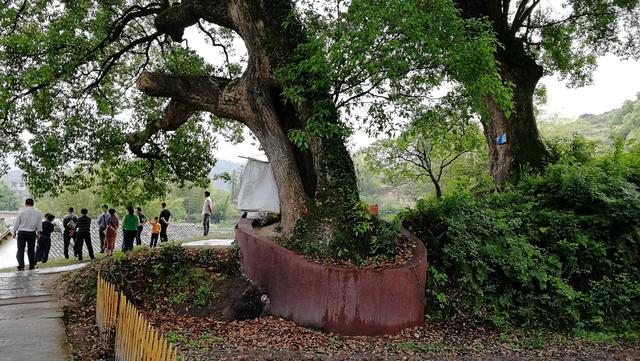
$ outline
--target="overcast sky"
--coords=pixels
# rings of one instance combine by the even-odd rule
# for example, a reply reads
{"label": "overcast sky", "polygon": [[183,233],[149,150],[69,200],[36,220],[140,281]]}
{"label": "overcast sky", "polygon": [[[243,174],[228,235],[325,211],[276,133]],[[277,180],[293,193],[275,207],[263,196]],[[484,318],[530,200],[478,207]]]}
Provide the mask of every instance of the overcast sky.
{"label": "overcast sky", "polygon": [[608,55],[599,59],[599,66],[594,74],[594,81],[592,85],[576,89],[568,88],[564,82],[559,81],[557,77],[546,77],[541,82],[547,86],[548,98],[543,117],[557,114],[563,117],[574,118],[584,113],[599,114],[620,107],[625,100],[633,100],[640,91],[640,62],[634,61],[623,61],[612,55]]}

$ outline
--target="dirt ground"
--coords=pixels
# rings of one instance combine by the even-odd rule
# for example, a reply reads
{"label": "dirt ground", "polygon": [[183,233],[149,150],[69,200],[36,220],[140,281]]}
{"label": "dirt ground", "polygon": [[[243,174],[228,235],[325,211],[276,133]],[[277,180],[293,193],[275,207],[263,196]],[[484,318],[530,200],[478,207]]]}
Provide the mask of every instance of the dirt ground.
{"label": "dirt ground", "polygon": [[[508,336],[484,328],[449,324],[433,324],[406,331],[396,336],[364,337],[348,337],[323,333],[301,327],[291,322],[270,316],[252,320],[225,322],[210,318],[187,317],[170,314],[148,312],[144,315],[158,327],[169,340],[178,346],[180,355],[187,361],[224,360],[310,360],[327,361],[350,360],[562,360],[640,360],[640,350],[637,346],[614,343],[597,343],[585,340],[560,338],[543,345],[532,345],[531,340]],[[65,321],[68,335],[74,348],[74,353],[79,361],[112,360],[113,345],[101,343],[95,323],[95,308],[66,305],[65,310]]]}
{"label": "dirt ground", "polygon": [[[290,321],[271,316],[242,320],[230,321],[228,309],[242,294],[247,282],[231,275],[219,284],[219,307],[214,307],[208,312],[180,307],[169,307],[167,300],[144,300],[145,294],[135,295],[140,301],[140,310],[149,321],[162,332],[169,342],[175,344],[184,361],[225,360],[317,360],[328,361],[351,360],[640,360],[640,346],[602,337],[587,339],[557,334],[521,333],[515,332],[505,333],[495,329],[466,322],[427,322],[424,326],[403,331],[399,335],[372,337],[350,337],[324,333],[302,327]],[[95,305],[65,293],[67,289],[60,278],[47,284],[63,302],[67,334],[73,346],[76,360],[83,361],[113,360],[113,345],[102,341],[95,325]]]}

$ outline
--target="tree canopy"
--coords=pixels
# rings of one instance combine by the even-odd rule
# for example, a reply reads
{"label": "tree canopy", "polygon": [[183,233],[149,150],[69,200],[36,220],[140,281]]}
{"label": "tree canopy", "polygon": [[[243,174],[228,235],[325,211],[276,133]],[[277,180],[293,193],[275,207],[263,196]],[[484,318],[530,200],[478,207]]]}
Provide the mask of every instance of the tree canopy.
{"label": "tree canopy", "polygon": [[372,171],[384,175],[386,179],[397,184],[419,182],[423,179],[427,179],[434,185],[436,198],[441,198],[443,194],[441,184],[445,170],[461,157],[468,153],[481,149],[482,139],[478,124],[473,123],[467,124],[457,119],[451,119],[447,121],[432,121],[427,124],[420,124],[426,121],[422,119],[416,123],[420,126],[411,127],[398,137],[380,140],[364,150],[365,159]]}
{"label": "tree canopy", "polygon": [[[623,1],[597,0],[564,0],[560,2],[545,2],[538,0],[513,1],[509,0],[454,0],[465,19],[485,18],[489,22],[498,41],[501,45],[495,53],[495,58],[499,62],[502,79],[513,86],[513,108],[505,109],[491,97],[487,98],[486,107],[492,116],[482,118],[490,154],[490,171],[495,180],[501,183],[518,176],[523,169],[542,169],[547,162],[548,155],[537,130],[533,101],[541,76],[556,73],[569,80],[569,84],[576,86],[588,83],[597,64],[597,56],[607,53],[613,53],[623,57],[640,57],[640,27],[638,23],[640,4],[637,0]],[[497,143],[496,139],[505,135],[508,142]]]}
{"label": "tree canopy", "polygon": [[[179,3],[126,1],[105,2],[88,0],[69,2],[45,1],[36,2],[8,1],[1,14],[0,67],[6,70],[1,78],[0,115],[6,125],[3,149],[18,153],[18,164],[27,174],[27,184],[35,194],[100,185],[105,199],[114,204],[137,203],[164,195],[170,182],[203,185],[213,162],[217,133],[238,141],[242,124],[254,133],[271,162],[283,207],[283,228],[291,233],[296,222],[311,213],[322,214],[315,226],[303,227],[309,232],[320,225],[325,241],[335,232],[321,225],[354,223],[348,216],[358,201],[355,171],[344,143],[357,118],[352,111],[364,106],[372,120],[361,123],[366,129],[382,129],[389,124],[388,110],[407,119],[432,112],[433,100],[441,107],[457,107],[470,114],[476,110],[487,93],[505,108],[509,108],[509,90],[502,84],[493,55],[498,45],[483,19],[462,19],[451,1],[355,1],[339,8],[336,17],[323,18],[327,10],[307,11],[289,1],[264,3],[248,0],[232,3],[220,1],[186,0]],[[190,48],[184,32],[190,28],[215,51],[203,57]],[[451,84],[451,89],[437,91],[444,81]],[[344,210],[330,213],[320,211],[325,207]],[[342,232],[351,234],[352,226],[347,226]]]}
{"label": "tree canopy", "polygon": [[[58,192],[65,186],[81,188],[94,183],[104,185],[109,199],[125,204],[118,190],[132,179],[139,179],[135,186],[144,191],[146,197],[162,195],[165,182],[207,182],[208,171],[214,163],[215,134],[222,134],[235,141],[241,137],[240,128],[235,124],[216,118],[194,115],[180,127],[155,129],[151,126],[162,118],[165,101],[145,96],[134,89],[135,81],[145,69],[156,69],[166,74],[221,75],[237,71],[233,64],[217,67],[206,63],[191,50],[168,41],[160,30],[155,29],[154,20],[169,5],[151,2],[145,5],[135,1],[98,2],[92,1],[53,2],[6,1],[0,15],[0,50],[0,66],[3,70],[0,80],[0,116],[3,120],[4,139],[0,142],[3,156],[11,152],[19,153],[17,164],[26,172],[28,186],[36,195],[47,191]],[[222,32],[210,38],[217,45],[230,41],[231,35]],[[147,143],[134,145],[130,137],[137,133]]]}
{"label": "tree canopy", "polygon": [[[553,9],[537,1],[366,0],[310,2],[241,0],[237,2],[186,0],[177,3],[127,0],[109,1],[37,1],[5,0],[0,15],[0,116],[2,120],[1,157],[14,152],[34,195],[100,185],[104,198],[114,204],[138,203],[166,195],[169,183],[207,185],[219,135],[237,142],[245,125],[254,133],[272,164],[282,204],[284,228],[291,233],[297,221],[313,213],[322,214],[320,224],[352,223],[349,217],[338,219],[336,215],[351,212],[358,201],[355,171],[344,141],[356,126],[375,134],[421,126],[414,119],[437,120],[453,110],[467,123],[472,118],[482,119],[491,157],[491,173],[500,182],[514,166],[540,162],[546,153],[537,133],[531,98],[543,70],[538,63],[575,79],[576,84],[584,83],[598,53],[613,52],[625,56],[637,56],[637,1],[566,1],[565,10]],[[199,53],[188,43],[191,35],[207,41],[207,53]],[[504,133],[508,142],[497,145],[494,139]],[[321,209],[339,207],[343,212],[324,213]],[[321,231],[327,241],[334,229]]]}

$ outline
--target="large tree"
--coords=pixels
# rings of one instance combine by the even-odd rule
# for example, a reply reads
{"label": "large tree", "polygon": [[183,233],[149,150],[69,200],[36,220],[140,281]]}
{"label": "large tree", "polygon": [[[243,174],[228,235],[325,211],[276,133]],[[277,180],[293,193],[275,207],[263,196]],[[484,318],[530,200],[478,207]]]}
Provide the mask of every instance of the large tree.
{"label": "large tree", "polygon": [[[590,82],[590,76],[596,65],[597,57],[606,53],[612,53],[625,57],[640,58],[640,2],[636,0],[575,0],[553,1],[529,0],[454,0],[464,17],[470,19],[485,18],[489,20],[496,36],[501,45],[495,53],[503,80],[513,86],[513,108],[506,112],[490,95],[486,97],[486,108],[490,115],[483,117],[484,130],[490,152],[490,173],[499,184],[518,174],[523,167],[540,168],[546,163],[547,152],[540,138],[534,113],[533,99],[538,83],[543,76],[558,73],[562,78],[569,79],[569,84],[577,86]],[[501,134],[506,134],[506,143],[496,141]]]}
{"label": "large tree", "polygon": [[[344,143],[349,131],[338,115],[349,103],[371,94],[366,83],[389,84],[392,91],[401,93],[404,86],[428,89],[441,84],[443,69],[450,69],[464,79],[475,95],[489,93],[504,100],[492,56],[496,44],[481,21],[462,21],[449,0],[429,2],[378,2],[373,18],[366,11],[356,12],[333,42],[322,36],[311,36],[302,19],[313,22],[308,13],[301,18],[290,0],[267,1],[249,0],[184,0],[179,3],[125,0],[101,1],[5,1],[0,16],[0,116],[3,120],[1,149],[19,153],[18,163],[27,173],[27,182],[34,193],[99,184],[104,186],[106,198],[118,203],[139,202],[163,193],[162,183],[191,181],[203,186],[213,161],[214,131],[237,134],[237,123],[247,126],[258,139],[272,165],[281,201],[283,232],[291,234],[300,219],[314,220],[299,228],[316,238],[327,242],[338,228],[350,235],[351,212],[358,200],[353,164]],[[219,53],[224,65],[214,66],[190,50],[183,37],[186,28],[196,28]],[[375,39],[376,29],[388,26],[398,27],[404,33],[385,37],[386,47]],[[397,46],[406,37],[416,46],[406,62],[405,49]],[[246,50],[246,61],[234,62],[234,50],[241,42]],[[413,74],[404,81],[399,74]],[[131,90],[133,83],[141,93]]]}
{"label": "large tree", "polygon": [[[313,204],[348,210],[358,199],[353,165],[344,143],[344,131],[329,95],[329,89],[317,84],[311,86],[312,76],[295,79],[296,85],[304,89],[293,103],[283,97],[284,86],[275,72],[297,62],[296,49],[308,39],[290,1],[209,1],[187,0],[180,3],[129,1],[40,1],[4,1],[2,38],[3,96],[3,129],[16,139],[25,130],[34,136],[24,148],[19,163],[28,172],[27,181],[36,192],[58,187],[58,183],[94,177],[128,190],[137,185],[142,188],[152,185],[121,178],[121,174],[138,174],[140,179],[162,175],[175,180],[202,180],[209,172],[208,151],[196,143],[212,141],[197,134],[208,131],[198,121],[197,114],[209,113],[218,118],[232,119],[246,125],[256,136],[270,161],[277,182],[282,205],[283,231],[291,232],[297,220],[308,214]],[[217,76],[188,52],[167,44],[167,40],[182,43],[185,28],[198,25],[215,45],[220,33],[233,32],[242,39],[248,55],[244,72],[234,77]],[[144,98],[135,104],[144,111],[136,112],[124,126],[112,119],[123,111],[118,104],[134,94],[125,86],[133,75],[138,90],[149,96],[168,100],[162,113],[154,111],[164,103]],[[323,134],[309,136],[304,146],[295,146],[288,140],[288,131],[306,128],[311,122],[324,129]],[[162,65],[165,51],[189,59],[172,74],[171,63],[159,71],[147,71],[149,63]],[[328,236],[340,222],[340,212],[323,212]],[[149,163],[127,161],[127,154],[133,154]],[[70,162],[78,174],[68,171]]]}

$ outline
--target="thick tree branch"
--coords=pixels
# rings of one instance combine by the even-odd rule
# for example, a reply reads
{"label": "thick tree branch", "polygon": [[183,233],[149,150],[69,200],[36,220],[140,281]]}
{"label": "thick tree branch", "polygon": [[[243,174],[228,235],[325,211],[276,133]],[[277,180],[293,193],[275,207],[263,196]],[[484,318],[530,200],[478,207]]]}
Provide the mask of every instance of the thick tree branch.
{"label": "thick tree branch", "polygon": [[502,12],[503,22],[506,24],[508,24],[509,11],[511,3],[511,0],[502,0]]}
{"label": "thick tree branch", "polygon": [[516,12],[514,16],[514,23],[519,19],[520,19],[528,4],[530,0],[521,0],[521,1],[517,8]]}
{"label": "thick tree branch", "polygon": [[155,19],[155,25],[157,30],[171,37],[171,39],[177,42],[181,42],[184,33],[184,29],[197,23],[200,18],[213,23],[231,29],[236,29],[229,13],[229,1],[223,0],[195,1],[197,0],[185,0],[169,7],[158,15]]}
{"label": "thick tree branch", "polygon": [[548,22],[543,24],[538,24],[522,25],[520,26],[529,29],[541,29],[547,27],[553,26],[560,25],[585,17],[597,17],[602,16],[619,15],[615,12],[603,12],[599,13],[593,12],[584,12],[586,13],[574,14],[563,19]]}
{"label": "thick tree branch", "polygon": [[159,152],[147,152],[143,150],[144,147],[151,138],[160,131],[172,131],[177,129],[188,120],[195,111],[192,106],[176,101],[172,100],[166,108],[164,117],[156,121],[148,123],[145,129],[141,131],[129,134],[127,141],[130,151],[138,157],[143,159],[152,160],[170,161],[167,155]]}
{"label": "thick tree branch", "polygon": [[[514,22],[511,29],[512,33],[516,33],[521,26],[522,26],[532,13],[534,9],[538,6],[541,1],[542,0],[534,0],[532,4],[521,13],[514,18]],[[523,1],[523,3],[528,3],[528,1]]]}
{"label": "thick tree branch", "polygon": [[253,118],[247,99],[246,89],[241,80],[232,80],[225,78],[210,76],[174,76],[158,73],[143,72],[136,83],[139,90],[150,96],[169,98],[190,106],[195,110],[209,112],[221,118],[231,118],[244,123]]}

